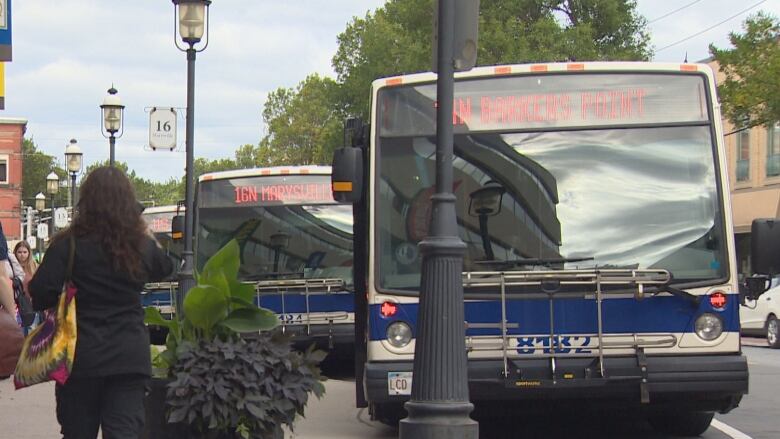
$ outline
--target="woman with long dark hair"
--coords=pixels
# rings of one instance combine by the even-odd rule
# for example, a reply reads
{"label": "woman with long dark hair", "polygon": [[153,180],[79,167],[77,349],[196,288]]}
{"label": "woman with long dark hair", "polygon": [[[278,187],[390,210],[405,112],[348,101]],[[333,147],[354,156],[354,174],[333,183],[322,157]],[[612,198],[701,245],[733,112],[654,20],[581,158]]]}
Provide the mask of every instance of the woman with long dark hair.
{"label": "woman with long dark hair", "polygon": [[75,357],[70,377],[66,383],[56,387],[57,415],[65,439],[96,438],[100,427],[104,438],[138,438],[143,428],[144,420],[143,398],[145,385],[151,373],[149,338],[144,324],[140,293],[146,282],[159,281],[172,272],[173,264],[146,229],[130,180],[116,167],[102,167],[94,170],[87,176],[80,189],[76,214],[70,227],[55,236],[29,286],[35,310],[42,310],[55,306],[65,280],[72,235],[75,239],[75,253],[71,278],[76,287],[77,340]]}

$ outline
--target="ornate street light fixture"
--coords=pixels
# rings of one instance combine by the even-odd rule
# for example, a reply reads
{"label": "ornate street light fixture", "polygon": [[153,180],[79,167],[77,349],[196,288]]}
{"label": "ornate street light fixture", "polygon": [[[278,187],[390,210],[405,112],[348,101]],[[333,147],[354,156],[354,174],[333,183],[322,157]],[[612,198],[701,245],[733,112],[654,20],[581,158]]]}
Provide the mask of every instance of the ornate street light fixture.
{"label": "ornate street light fixture", "polygon": [[[186,156],[185,182],[184,245],[182,253],[183,262],[179,272],[179,284],[176,295],[176,312],[183,314],[183,303],[184,295],[195,285],[194,276],[193,243],[194,213],[194,96],[195,88],[194,73],[196,53],[204,50],[208,46],[209,8],[211,0],[172,0],[175,10],[175,17],[178,17],[178,26],[174,25],[174,39],[176,47],[187,54],[187,97],[186,120],[186,138],[185,142]],[[202,46],[196,49],[195,45],[203,39],[205,34],[205,41]],[[177,34],[186,46],[180,46]]]}
{"label": "ornate street light fixture", "polygon": [[81,171],[83,163],[83,154],[80,147],[78,145],[76,139],[71,139],[65,150],[66,167],[71,174],[71,198],[72,206],[76,206],[77,202],[76,197],[76,181],[77,173]]}
{"label": "ornate street light fixture", "polygon": [[121,137],[123,133],[123,111],[125,107],[121,103],[119,96],[117,96],[118,91],[112,86],[108,91],[108,95],[104,98],[103,103],[100,107],[102,110],[102,125],[103,129],[102,134],[109,139],[110,153],[109,162],[110,166],[114,166],[115,160],[115,146],[116,138]]}
{"label": "ornate street light fixture", "polygon": [[35,197],[35,208],[38,212],[42,212],[45,208],[46,197],[43,193],[39,192]]}
{"label": "ornate street light fixture", "polygon": [[47,192],[50,197],[50,207],[51,211],[50,220],[50,233],[53,233],[55,229],[54,220],[54,195],[58,193],[59,187],[59,178],[57,174],[53,171],[48,174],[46,178],[47,186]]}

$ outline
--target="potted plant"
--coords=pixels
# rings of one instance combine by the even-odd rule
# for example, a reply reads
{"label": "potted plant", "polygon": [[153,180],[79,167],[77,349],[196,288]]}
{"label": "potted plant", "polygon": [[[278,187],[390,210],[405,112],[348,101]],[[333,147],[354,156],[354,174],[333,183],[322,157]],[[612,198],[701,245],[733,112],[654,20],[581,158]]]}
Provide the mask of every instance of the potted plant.
{"label": "potted plant", "polygon": [[224,438],[282,438],[282,425],[292,426],[295,417],[303,414],[310,393],[322,397],[324,388],[318,366],[326,354],[311,348],[304,352],[294,351],[289,338],[274,329],[279,323],[275,313],[254,304],[254,285],[239,282],[238,275],[240,260],[238,243],[233,239],[210,258],[196,277],[197,284],[187,294],[184,301],[184,316],[174,315],[171,320],[165,320],[155,308],[146,308],[145,323],[168,327],[166,350],[153,355],[153,368],[160,379],[153,379],[152,390],[147,401],[147,433],[150,438],[181,437]]}

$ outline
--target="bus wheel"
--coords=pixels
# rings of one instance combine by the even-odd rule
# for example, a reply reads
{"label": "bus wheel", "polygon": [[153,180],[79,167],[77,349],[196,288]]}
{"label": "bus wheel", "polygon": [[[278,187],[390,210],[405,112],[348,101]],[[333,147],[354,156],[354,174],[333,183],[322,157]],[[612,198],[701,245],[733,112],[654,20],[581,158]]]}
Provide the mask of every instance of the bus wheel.
{"label": "bus wheel", "polygon": [[653,414],[648,417],[648,420],[653,429],[660,433],[685,437],[698,437],[708,429],[715,413],[709,412],[663,412]]}
{"label": "bus wheel", "polygon": [[769,346],[774,349],[780,348],[780,322],[774,315],[770,315],[766,323],[766,338]]}
{"label": "bus wheel", "polygon": [[406,412],[402,404],[394,403],[388,403],[384,404],[372,404],[372,418],[386,425],[397,428],[400,420],[406,416]]}

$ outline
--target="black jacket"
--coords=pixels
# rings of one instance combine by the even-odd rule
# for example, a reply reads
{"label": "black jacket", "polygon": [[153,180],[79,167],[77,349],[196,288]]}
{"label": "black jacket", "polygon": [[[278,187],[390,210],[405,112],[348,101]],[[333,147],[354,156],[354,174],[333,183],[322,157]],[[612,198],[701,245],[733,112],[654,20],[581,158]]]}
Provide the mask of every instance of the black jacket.
{"label": "black jacket", "polygon": [[[140,296],[144,283],[158,281],[169,275],[173,269],[173,263],[151,237],[144,243],[143,262],[147,274],[146,279],[133,279],[128,275],[114,270],[110,258],[96,239],[85,237],[76,239],[76,247],[72,278],[77,290],[75,298],[77,311],[77,338],[75,358],[71,375],[79,377],[96,377],[123,374],[151,374],[149,337],[143,321],[144,314]],[[35,310],[42,310],[56,306],[65,278],[71,240],[69,236],[61,236],[50,245],[41,264],[29,284],[29,289]]]}

